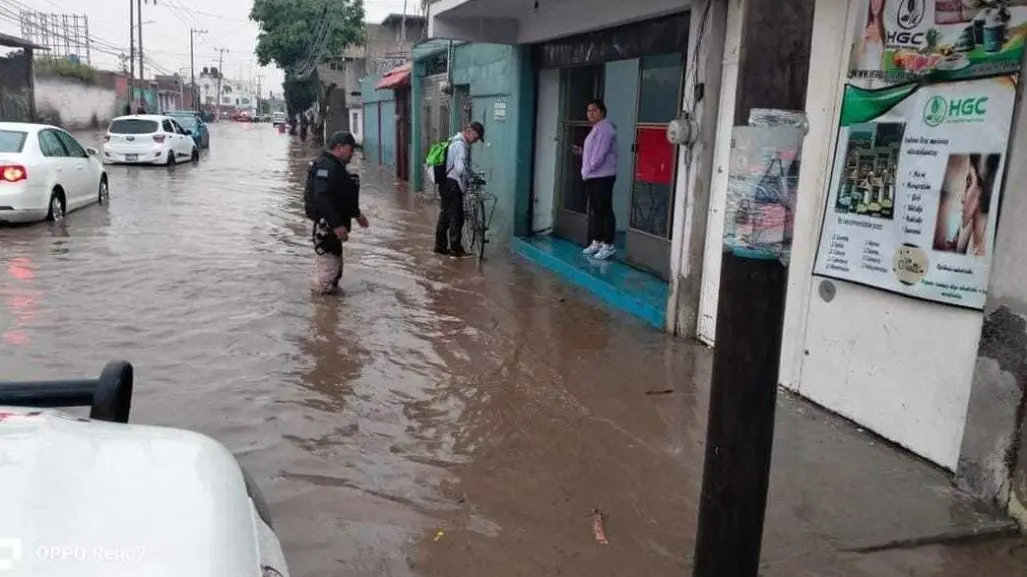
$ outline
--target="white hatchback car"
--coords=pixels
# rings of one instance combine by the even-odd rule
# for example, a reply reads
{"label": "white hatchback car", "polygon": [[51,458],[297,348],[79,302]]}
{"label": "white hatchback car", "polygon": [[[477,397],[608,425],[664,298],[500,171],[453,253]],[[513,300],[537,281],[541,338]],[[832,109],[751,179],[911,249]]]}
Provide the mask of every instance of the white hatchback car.
{"label": "white hatchback car", "polygon": [[190,132],[183,128],[174,118],[161,115],[134,115],[116,118],[112,121],[104,138],[103,159],[105,163],[130,164],[154,164],[173,165],[180,161],[199,161],[200,153]]}
{"label": "white hatchback car", "polygon": [[0,223],[23,223],[63,219],[66,213],[96,202],[103,203],[109,199],[108,177],[95,149],[83,147],[74,137],[57,127],[38,124],[0,122]]}

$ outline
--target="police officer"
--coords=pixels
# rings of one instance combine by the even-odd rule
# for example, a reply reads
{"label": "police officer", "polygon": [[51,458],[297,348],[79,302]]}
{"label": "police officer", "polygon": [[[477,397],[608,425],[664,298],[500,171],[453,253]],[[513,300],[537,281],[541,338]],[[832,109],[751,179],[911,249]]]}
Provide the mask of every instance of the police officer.
{"label": "police officer", "polygon": [[332,135],[323,154],[312,162],[307,177],[304,198],[306,216],[313,221],[312,239],[315,251],[315,271],[313,291],[320,295],[332,293],[337,289],[342,275],[343,259],[343,243],[348,239],[353,218],[363,228],[368,228],[368,222],[361,212],[359,206],[359,177],[347,170],[346,165],[351,159],[356,143],[351,133],[339,131]]}

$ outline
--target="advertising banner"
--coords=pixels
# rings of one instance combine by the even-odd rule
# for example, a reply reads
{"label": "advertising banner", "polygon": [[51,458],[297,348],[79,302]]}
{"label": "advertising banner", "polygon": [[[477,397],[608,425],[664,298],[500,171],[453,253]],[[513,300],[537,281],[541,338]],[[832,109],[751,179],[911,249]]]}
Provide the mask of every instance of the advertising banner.
{"label": "advertising banner", "polygon": [[927,85],[910,84],[871,90],[850,85],[845,88],[838,137],[824,221],[814,271],[818,275],[858,283],[922,299],[974,309],[984,309],[1005,160],[1016,93],[1017,74],[968,81]]}
{"label": "advertising banner", "polygon": [[851,54],[850,77],[879,80],[889,84],[895,84],[925,80],[948,81],[1019,72],[1027,30],[1027,0],[859,0],[861,7]]}

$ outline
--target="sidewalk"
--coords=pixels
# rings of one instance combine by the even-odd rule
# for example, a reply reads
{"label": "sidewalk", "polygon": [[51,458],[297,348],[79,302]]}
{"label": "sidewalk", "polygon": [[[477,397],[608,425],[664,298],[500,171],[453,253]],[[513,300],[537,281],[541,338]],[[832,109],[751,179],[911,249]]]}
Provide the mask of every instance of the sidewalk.
{"label": "sidewalk", "polygon": [[[426,531],[406,558],[415,574],[436,576],[579,575],[584,576],[689,575],[701,481],[712,351],[654,331],[641,321],[608,310],[546,272],[490,246],[491,257],[480,269],[474,261],[434,260],[430,254],[436,206],[394,186],[387,176],[367,169],[362,177],[372,214],[390,215],[378,247],[356,247],[347,255],[348,278],[374,274],[374,251],[410,250],[432,310],[440,319],[439,335],[432,335],[445,377],[433,385],[430,400],[407,409],[422,442],[393,450],[448,473],[437,485],[443,498],[426,511],[438,531]],[[835,575],[877,577],[916,575],[1027,575],[1027,548],[1018,536],[974,545],[924,545],[947,539],[1009,533],[1016,525],[954,489],[946,473],[884,443],[847,422],[784,393],[779,397],[770,500],[763,549],[765,576]],[[594,507],[606,514],[607,547],[596,545],[589,514]]]}

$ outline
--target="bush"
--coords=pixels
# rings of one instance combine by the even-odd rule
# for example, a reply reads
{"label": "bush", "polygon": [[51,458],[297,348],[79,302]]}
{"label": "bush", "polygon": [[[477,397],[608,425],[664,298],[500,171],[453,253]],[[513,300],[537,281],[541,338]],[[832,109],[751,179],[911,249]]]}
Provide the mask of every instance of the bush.
{"label": "bush", "polygon": [[67,79],[76,80],[91,85],[97,83],[98,79],[98,74],[97,70],[85,64],[73,62],[69,60],[53,58],[55,59],[40,59],[35,62],[35,69],[38,74],[61,77]]}

